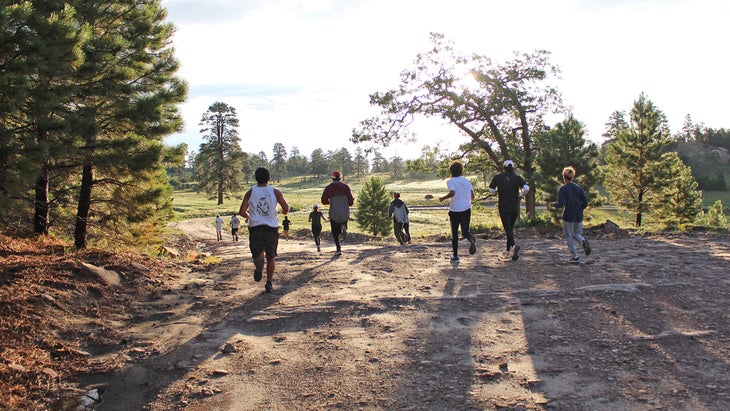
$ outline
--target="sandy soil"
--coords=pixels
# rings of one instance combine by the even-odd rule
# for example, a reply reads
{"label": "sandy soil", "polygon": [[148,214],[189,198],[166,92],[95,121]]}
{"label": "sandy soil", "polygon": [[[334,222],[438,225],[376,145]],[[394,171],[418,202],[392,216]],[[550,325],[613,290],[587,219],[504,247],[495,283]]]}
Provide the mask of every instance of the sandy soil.
{"label": "sandy soil", "polygon": [[328,230],[320,254],[305,233],[280,243],[273,293],[265,294],[263,284],[254,282],[245,231],[240,242],[216,242],[209,219],[185,221],[177,225],[197,242],[197,248],[221,259],[219,264],[198,265],[175,276],[156,300],[148,302],[148,313],[124,332],[133,340],[126,365],[119,373],[90,375],[83,382],[84,389],[99,388],[102,400],[99,410],[262,410],[376,409],[423,410],[730,410],[730,239],[727,235],[703,234],[647,237],[620,235],[610,238],[599,231],[587,232],[594,252],[576,266],[568,263],[567,248],[557,231],[542,236],[518,230],[522,251],[519,260],[512,262],[500,254],[504,241],[496,232],[493,238],[479,237],[477,254],[470,256],[463,241],[461,263],[450,264],[450,241],[398,246],[394,239],[384,244],[366,243],[352,235],[343,245],[343,255],[336,258]]}

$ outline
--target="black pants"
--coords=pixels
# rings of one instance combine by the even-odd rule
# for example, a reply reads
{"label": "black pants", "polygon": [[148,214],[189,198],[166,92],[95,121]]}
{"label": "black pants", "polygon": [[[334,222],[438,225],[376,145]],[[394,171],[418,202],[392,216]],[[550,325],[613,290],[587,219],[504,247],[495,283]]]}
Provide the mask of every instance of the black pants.
{"label": "black pants", "polygon": [[394,234],[399,243],[402,244],[406,243],[410,240],[410,236],[408,235],[407,230],[404,234],[404,229],[407,229],[408,223],[403,223],[393,219]]}
{"label": "black pants", "polygon": [[331,220],[330,219],[331,230],[336,247],[336,251],[341,251],[340,240],[340,236],[342,232],[342,226],[346,227],[348,223],[338,223]]}
{"label": "black pants", "polygon": [[515,245],[514,232],[514,227],[519,215],[519,211],[512,212],[508,211],[500,211],[500,217],[507,239],[506,249],[508,250]]}
{"label": "black pants", "polygon": [[470,223],[471,209],[469,209],[464,211],[458,212],[449,211],[449,215],[451,230],[453,255],[458,256],[459,227],[464,238],[471,239],[472,237],[470,230]]}
{"label": "black pants", "polygon": [[312,225],[312,231],[315,243],[317,247],[321,247],[320,246],[322,227],[321,225]]}

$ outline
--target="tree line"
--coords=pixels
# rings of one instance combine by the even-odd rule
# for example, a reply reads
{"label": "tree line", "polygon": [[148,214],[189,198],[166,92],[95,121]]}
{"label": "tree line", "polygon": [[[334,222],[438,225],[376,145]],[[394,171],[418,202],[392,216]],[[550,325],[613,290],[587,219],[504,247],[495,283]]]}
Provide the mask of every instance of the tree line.
{"label": "tree line", "polygon": [[405,160],[398,156],[387,158],[378,150],[366,151],[361,147],[356,147],[353,154],[346,148],[325,151],[319,147],[307,155],[303,155],[295,145],[289,150],[281,143],[274,143],[270,157],[266,152],[250,153],[242,151],[240,136],[237,129],[239,122],[235,108],[224,102],[214,102],[202,116],[199,124],[204,138],[197,151],[192,151],[186,154],[187,161],[182,161],[167,170],[172,177],[171,183],[178,188],[183,188],[188,183],[202,193],[222,204],[225,198],[236,197],[242,191],[242,184],[249,184],[256,168],[265,167],[270,170],[273,182],[279,181],[283,178],[299,177],[303,180],[317,180],[336,169],[349,176],[359,178],[371,173],[389,173],[395,178],[418,175],[431,177],[438,172],[440,162],[449,155],[438,147],[423,146],[423,156],[416,160]]}
{"label": "tree line", "polygon": [[[676,135],[671,135],[665,114],[642,92],[628,112],[619,110],[611,114],[606,124],[605,143],[600,147],[585,139],[586,127],[565,107],[559,92],[550,82],[559,74],[559,68],[550,62],[548,51],[540,50],[525,54],[516,53],[513,60],[501,63],[480,55],[460,56],[442,34],[432,33],[433,47],[416,57],[414,68],[403,70],[399,88],[370,94],[371,104],[381,109],[380,114],[362,121],[352,132],[351,141],[356,144],[366,142],[381,146],[412,136],[409,125],[416,116],[437,117],[450,123],[462,132],[466,140],[457,153],[441,153],[426,146],[420,159],[390,162],[398,165],[393,172],[445,176],[445,170],[452,159],[459,159],[486,184],[505,159],[512,159],[533,187],[526,197],[527,219],[536,219],[535,204],[553,202],[561,182],[561,169],[570,164],[578,170],[576,182],[586,188],[591,203],[597,205],[608,200],[634,214],[636,227],[641,226],[643,217],[647,212],[668,227],[680,227],[694,222],[703,216],[701,191],[696,177],[675,150],[678,143],[692,139],[696,141],[722,140],[726,133],[702,127],[689,127]],[[275,177],[289,172],[319,176],[334,168],[357,175],[368,173],[359,150],[353,162],[345,149],[323,158],[321,150],[313,152],[308,163],[296,150],[289,158],[283,145],[276,143],[271,161],[267,163],[262,152],[257,158],[261,165],[268,165]],[[215,184],[216,167],[206,167],[209,176],[201,178],[201,187],[212,193],[207,184]],[[547,124],[545,118],[552,113],[563,113],[566,119],[554,125]],[[378,171],[385,162],[375,157],[371,171]],[[252,164],[243,163],[244,175]],[[205,151],[212,138],[199,149]],[[303,167],[289,166],[289,161]],[[361,166],[353,170],[355,162]]]}
{"label": "tree line", "polygon": [[[29,227],[40,236],[55,232],[73,237],[76,248],[85,248],[90,234],[98,241],[124,241],[142,243],[158,240],[157,229],[172,216],[171,178],[180,180],[187,155],[197,187],[221,203],[226,196],[237,195],[259,165],[270,169],[274,180],[292,176],[317,179],[336,168],[351,176],[388,172],[395,177],[443,176],[450,160],[459,159],[484,182],[497,171],[504,158],[512,159],[535,188],[526,199],[528,218],[535,218],[535,203],[551,201],[560,183],[560,169],[571,164],[579,171],[577,182],[587,188],[594,204],[599,204],[605,191],[609,201],[635,213],[637,227],[648,210],[672,227],[688,223],[702,214],[698,180],[674,150],[679,143],[698,142],[727,146],[729,133],[688,122],[679,134],[671,137],[664,114],[642,93],[629,112],[615,111],[606,125],[606,143],[599,147],[585,139],[585,126],[565,108],[559,92],[550,82],[560,72],[544,50],[516,55],[511,61],[499,63],[483,55],[458,55],[443,35],[432,33],[433,47],[416,57],[414,67],[404,70],[399,87],[370,95],[371,104],[382,109],[379,115],[363,120],[352,131],[351,142],[383,145],[411,136],[408,124],[417,116],[441,118],[460,130],[466,141],[456,153],[446,153],[438,147],[424,147],[419,159],[385,158],[377,151],[315,150],[308,156],[277,142],[270,158],[264,153],[247,153],[242,149],[235,109],[222,101],[212,104],[199,120],[204,142],[190,154],[187,145],[165,146],[162,138],[183,128],[177,106],[187,98],[187,84],[176,76],[179,67],[171,43],[174,26],[165,22],[166,12],[159,0],[90,2],[77,0],[60,2],[32,1],[8,2],[0,11],[0,154],[0,218],[7,230]],[[547,113],[564,113],[565,119],[554,126],[545,123]]]}

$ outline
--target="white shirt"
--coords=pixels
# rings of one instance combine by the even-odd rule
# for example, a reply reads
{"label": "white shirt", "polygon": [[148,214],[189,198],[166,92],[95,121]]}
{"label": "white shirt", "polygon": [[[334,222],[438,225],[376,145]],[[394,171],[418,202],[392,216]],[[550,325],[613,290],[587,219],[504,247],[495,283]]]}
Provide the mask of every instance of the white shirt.
{"label": "white shirt", "polygon": [[471,208],[473,187],[470,181],[462,176],[457,177],[453,177],[447,181],[447,187],[450,191],[454,191],[454,196],[450,198],[449,209],[450,211],[459,212],[465,211]]}
{"label": "white shirt", "polygon": [[251,195],[249,199],[248,215],[249,213],[248,226],[252,227],[264,225],[272,227],[278,227],[278,222],[276,206],[277,206],[277,200],[273,186],[268,185],[264,187],[253,186],[251,190]]}
{"label": "white shirt", "polygon": [[234,215],[232,217],[230,222],[231,228],[235,228],[235,229],[239,228],[240,221],[239,217]]}

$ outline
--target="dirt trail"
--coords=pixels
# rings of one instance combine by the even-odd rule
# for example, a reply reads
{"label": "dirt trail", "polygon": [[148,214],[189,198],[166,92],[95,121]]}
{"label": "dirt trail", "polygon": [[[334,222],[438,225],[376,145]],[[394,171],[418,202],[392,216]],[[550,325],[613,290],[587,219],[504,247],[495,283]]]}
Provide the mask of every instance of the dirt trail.
{"label": "dirt trail", "polygon": [[689,235],[665,237],[602,238],[596,233],[589,236],[594,252],[576,267],[567,263],[566,244],[558,237],[525,238],[517,231],[523,252],[515,263],[500,255],[504,240],[479,238],[477,254],[469,256],[464,242],[461,263],[450,264],[450,242],[406,245],[344,242],[342,256],[335,258],[329,232],[323,233],[323,250],[318,254],[310,238],[280,240],[273,294],[264,293],[263,283],[254,283],[245,232],[240,242],[216,242],[210,218],[181,222],[176,226],[197,241],[199,249],[222,259],[220,263],[181,272],[158,300],[150,302],[150,314],[127,332],[135,342],[127,366],[120,374],[92,376],[85,384],[103,389],[101,409],[197,410],[328,409],[619,410],[730,410],[730,316],[726,307],[730,297],[730,239],[717,235]]}

